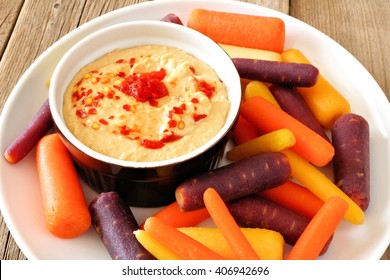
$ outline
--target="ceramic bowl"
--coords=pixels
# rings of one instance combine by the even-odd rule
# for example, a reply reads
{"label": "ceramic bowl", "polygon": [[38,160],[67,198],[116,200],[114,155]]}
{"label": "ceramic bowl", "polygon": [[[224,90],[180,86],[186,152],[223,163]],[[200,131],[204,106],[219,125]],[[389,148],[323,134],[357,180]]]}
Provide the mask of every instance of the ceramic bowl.
{"label": "ceramic bowl", "polygon": [[[217,44],[207,37],[187,27],[176,24],[158,21],[135,21],[115,25],[102,29],[86,37],[73,46],[61,59],[54,71],[51,80],[49,94],[50,107],[57,132],[71,153],[80,176],[87,184],[98,192],[117,191],[130,206],[143,207],[154,207],[166,205],[173,201],[175,188],[181,181],[197,173],[204,172],[217,167],[223,154],[232,129],[237,119],[241,98],[240,78],[230,58]],[[63,113],[63,102],[65,89],[78,71],[84,66],[113,50],[148,44],[164,45],[179,48],[187,52],[210,65],[217,73],[221,80],[225,83],[231,105],[226,121],[222,129],[211,139],[207,143],[193,151],[175,158],[151,162],[140,162],[120,160],[96,152],[79,141],[70,131],[64,122]]]}

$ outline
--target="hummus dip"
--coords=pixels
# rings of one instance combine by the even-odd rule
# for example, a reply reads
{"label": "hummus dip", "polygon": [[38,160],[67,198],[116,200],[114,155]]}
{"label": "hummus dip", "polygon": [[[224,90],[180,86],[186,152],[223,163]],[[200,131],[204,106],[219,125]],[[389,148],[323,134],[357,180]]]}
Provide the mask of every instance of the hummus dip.
{"label": "hummus dip", "polygon": [[218,133],[225,123],[230,106],[225,85],[220,79],[214,69],[204,62],[178,48],[156,45],[146,45],[123,49],[114,50],[81,69],[68,86],[64,95],[63,115],[70,131],[85,145],[98,152],[117,159],[132,161],[160,161],[180,156],[193,151],[207,142]]}

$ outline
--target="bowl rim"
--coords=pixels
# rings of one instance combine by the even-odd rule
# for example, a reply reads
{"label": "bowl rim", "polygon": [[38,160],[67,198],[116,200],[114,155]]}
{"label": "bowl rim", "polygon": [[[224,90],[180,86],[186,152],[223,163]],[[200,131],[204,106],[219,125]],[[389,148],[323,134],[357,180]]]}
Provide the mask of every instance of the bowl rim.
{"label": "bowl rim", "polygon": [[[174,165],[188,160],[193,158],[209,149],[219,142],[232,128],[238,117],[241,100],[241,83],[239,75],[231,59],[221,46],[205,35],[197,31],[182,25],[155,20],[139,20],[116,24],[103,28],[85,37],[78,42],[67,51],[56,66],[52,75],[49,88],[49,104],[55,126],[66,139],[69,143],[88,156],[100,161],[122,167],[141,168],[153,168]],[[81,47],[86,44],[90,44],[93,40],[110,32],[130,28],[144,28],[146,27],[167,30],[171,32],[180,32],[188,35],[195,43],[206,45],[210,52],[220,57],[226,66],[230,68],[229,73],[229,80],[220,78],[226,86],[230,105],[229,111],[224,125],[219,132],[215,135],[206,143],[196,149],[189,152],[183,155],[159,161],[132,161],[119,159],[105,155],[94,150],[83,143],[68,129],[62,116],[62,105],[64,92],[58,93],[57,89],[61,83],[61,74],[68,61],[77,51]],[[216,68],[210,65],[217,73],[220,77],[220,75]],[[237,100],[232,100],[235,91]],[[57,99],[57,95],[60,95],[60,105]],[[102,55],[94,57],[97,60]],[[181,36],[176,36],[179,41]],[[154,43],[142,43],[145,45]],[[196,57],[198,55],[191,53]],[[74,71],[78,72],[79,68]],[[136,45],[128,45],[131,47]],[[188,50],[178,47],[186,51]],[[89,63],[94,60],[93,58]]]}

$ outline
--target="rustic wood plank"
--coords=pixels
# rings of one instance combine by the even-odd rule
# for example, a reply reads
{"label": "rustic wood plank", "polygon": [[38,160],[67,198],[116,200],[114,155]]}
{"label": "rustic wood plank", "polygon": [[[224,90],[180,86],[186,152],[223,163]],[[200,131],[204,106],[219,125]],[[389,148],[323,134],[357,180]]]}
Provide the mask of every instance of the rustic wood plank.
{"label": "rustic wood plank", "polygon": [[25,2],[20,12],[19,17],[4,53],[3,58],[0,63],[0,79],[2,82],[0,85],[0,92],[4,93],[0,96],[0,108],[2,108],[6,99],[14,86],[20,77],[37,57],[59,38],[64,35],[70,30],[77,27],[78,19],[74,17],[78,10],[82,10],[81,0],[75,3],[65,1],[68,9],[60,10],[54,1],[34,1],[30,0]]}
{"label": "rustic wood plank", "polygon": [[0,247],[1,257],[0,259],[5,260],[25,260],[26,258],[17,245],[6,226],[6,225],[2,216],[0,216],[0,242],[1,240]]}
{"label": "rustic wood plank", "polygon": [[101,0],[97,1],[93,0],[88,0],[86,3],[83,14],[81,16],[79,25],[85,23],[90,20],[106,13],[109,12],[116,10],[120,8],[139,3],[146,2],[148,1],[146,0],[134,0],[112,1],[107,1]]}
{"label": "rustic wood plank", "polygon": [[19,12],[22,6],[23,2],[22,0],[17,0],[9,2],[10,1],[0,1],[0,59],[8,42],[8,40],[13,30],[14,26],[19,14]]}
{"label": "rustic wood plank", "polygon": [[254,4],[265,7],[282,12],[286,14],[290,13],[289,12],[289,5],[290,1],[288,0],[240,0],[240,1],[249,3]]}
{"label": "rustic wood plank", "polygon": [[295,0],[291,2],[291,15],[309,24],[325,33],[344,47],[361,62],[376,80],[390,101],[390,77],[387,70],[390,60],[390,40],[388,40],[388,35],[390,28],[390,22],[387,18],[389,9],[387,0],[360,0],[352,2],[348,0],[331,0],[327,1],[305,0]]}

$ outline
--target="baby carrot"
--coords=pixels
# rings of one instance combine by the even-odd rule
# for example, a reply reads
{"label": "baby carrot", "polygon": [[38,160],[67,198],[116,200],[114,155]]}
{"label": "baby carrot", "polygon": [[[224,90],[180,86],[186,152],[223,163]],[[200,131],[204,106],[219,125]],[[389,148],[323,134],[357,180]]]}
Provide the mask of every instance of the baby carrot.
{"label": "baby carrot", "polygon": [[332,235],[348,209],[348,204],[345,200],[338,196],[334,196],[328,199],[311,220],[285,259],[290,260],[313,260],[317,258],[328,240]]}
{"label": "baby carrot", "polygon": [[295,136],[296,142],[294,146],[290,148],[292,150],[310,162],[318,166],[323,166],[327,164],[332,160],[335,151],[331,144],[318,134],[282,110],[261,97],[256,96],[243,103],[241,107],[241,111],[242,116],[252,123],[258,128],[265,133],[284,128],[291,130]]}
{"label": "baby carrot", "polygon": [[182,260],[182,258],[173,252],[168,248],[154,238],[148,233],[144,230],[139,229],[133,232],[136,238],[141,245],[157,259],[160,260]]}
{"label": "baby carrot", "polygon": [[4,154],[5,159],[9,162],[13,164],[17,163],[23,159],[36,145],[41,138],[50,130],[53,125],[53,122],[49,106],[48,98],[41,107],[35,114],[29,123],[19,135],[14,139],[6,150]]}
{"label": "baby carrot", "polygon": [[224,258],[222,257],[199,242],[192,238],[181,232],[177,229],[163,222],[159,219],[155,217],[150,217],[145,220],[144,226],[144,230],[148,233],[154,238],[165,246],[173,252],[178,255],[184,259],[191,260],[220,260]]}
{"label": "baby carrot", "polygon": [[274,61],[282,61],[281,54],[277,52],[275,52],[259,49],[249,48],[230,45],[223,44],[219,44],[231,58],[245,58],[258,59]]}
{"label": "baby carrot", "polygon": [[[331,128],[335,120],[342,115],[350,112],[350,104],[335,87],[333,87],[320,73],[316,84],[312,87],[305,88],[301,87],[297,88],[298,93],[302,96],[318,121],[324,128]],[[288,62],[312,64],[298,49],[287,49],[282,54],[283,61]]]}
{"label": "baby carrot", "polygon": [[286,129],[280,129],[264,134],[256,138],[235,146],[230,150],[226,154],[227,158],[235,161],[265,152],[279,152],[285,149],[292,147],[296,142],[294,135],[290,130]]}
{"label": "baby carrot", "polygon": [[[195,226],[209,217],[209,213],[208,213],[207,209],[203,208],[198,210],[190,211],[185,212],[180,210],[176,201],[175,201],[158,212],[152,216],[158,218],[165,223],[170,225],[176,228],[181,227],[190,227]],[[141,224],[140,228],[143,229],[143,224]]]}
{"label": "baby carrot", "polygon": [[324,203],[324,202],[310,191],[304,187],[297,184],[291,181],[287,181],[287,182],[277,187],[264,191],[257,193],[260,195],[278,204],[296,212],[309,218],[311,218],[314,216]]}
{"label": "baby carrot", "polygon": [[259,81],[251,81],[246,85],[244,95],[244,101],[248,101],[251,97],[256,96],[260,96],[264,98],[273,104],[278,107],[280,107],[278,103],[269,88],[263,83]]}
{"label": "baby carrot", "polygon": [[239,259],[244,260],[248,260],[250,259],[255,260],[259,258],[251,245],[242,232],[232,216],[224,202],[215,189],[209,187],[204,193],[203,197],[206,208],[209,212],[212,219],[216,225],[220,230],[233,251]]}
{"label": "baby carrot", "polygon": [[222,44],[227,44],[249,48],[253,48],[267,50],[280,53],[284,50],[285,34],[285,23],[279,18],[273,17],[249,15],[201,9],[194,9],[191,13],[188,22],[188,27],[196,30],[204,34],[212,39],[216,42]]}
{"label": "baby carrot", "polygon": [[338,187],[324,174],[318,169],[312,165],[307,161],[296,154],[292,151],[288,149],[282,152],[288,156],[289,161],[291,166],[291,176],[301,183],[305,187],[311,191],[323,201],[326,201],[333,196],[338,195],[349,203],[349,208],[344,218],[353,224],[362,224],[364,221],[364,213],[360,207],[348,196]]}
{"label": "baby carrot", "polygon": [[36,149],[36,161],[38,174],[41,190],[42,200],[46,224],[48,229],[53,235],[63,238],[71,238],[79,236],[88,230],[91,225],[91,217],[81,186],[80,182],[69,153],[57,134],[50,134],[43,137],[38,143]]}
{"label": "baby carrot", "polygon": [[259,136],[260,136],[260,132],[259,131],[255,126],[240,115],[239,115],[238,119],[234,128],[233,129],[232,133],[232,137],[235,143],[237,144],[241,144],[246,142]]}

